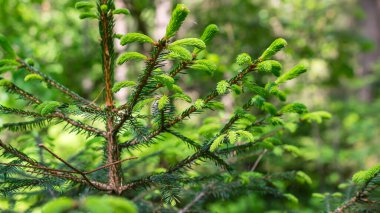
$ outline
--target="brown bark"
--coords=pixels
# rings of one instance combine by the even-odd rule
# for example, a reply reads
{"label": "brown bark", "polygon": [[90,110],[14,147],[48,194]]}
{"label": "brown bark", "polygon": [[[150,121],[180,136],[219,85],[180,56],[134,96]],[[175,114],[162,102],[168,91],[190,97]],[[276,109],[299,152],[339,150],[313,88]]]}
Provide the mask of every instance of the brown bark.
{"label": "brown bark", "polygon": [[[373,0],[361,0],[360,3],[367,16],[365,20],[360,24],[361,28],[363,34],[374,42],[375,49],[372,51],[361,55],[359,61],[360,59],[361,68],[359,68],[357,73],[359,77],[364,77],[373,73],[373,65],[380,57],[380,12],[380,2]],[[359,98],[363,101],[369,102],[373,99],[372,89],[371,85],[367,85],[359,90]]]}
{"label": "brown bark", "polygon": [[171,11],[172,4],[170,0],[155,0],[156,9],[155,24],[154,38],[157,40],[162,38],[165,36],[166,28],[166,27],[170,20],[171,15],[170,11]]}
{"label": "brown bark", "polygon": [[[112,90],[112,84],[113,80],[112,78],[114,70],[113,70],[113,63],[110,51],[113,49],[113,42],[112,33],[108,30],[112,28],[110,21],[114,17],[109,17],[106,12],[102,11],[100,15],[100,23],[102,27],[101,36],[102,40],[101,41],[102,52],[103,68],[105,84],[106,104],[106,109],[108,113],[107,118],[106,125],[107,155],[107,163],[111,164],[116,161],[120,161],[120,156],[121,156],[117,142],[116,134],[114,134],[114,117],[112,111],[115,107],[114,104]],[[111,193],[117,194],[121,194],[122,177],[121,166],[120,164],[114,164],[109,167],[108,177],[109,179],[109,185],[113,191]],[[107,4],[107,0],[103,0],[102,4]]]}
{"label": "brown bark", "polygon": [[[115,32],[118,34],[123,34],[121,35],[127,34],[128,30],[127,24],[126,20],[124,16],[118,16],[116,17],[115,18]],[[118,82],[127,80],[127,76],[128,70],[126,65],[121,65],[123,66],[117,66],[115,72],[115,80]],[[125,102],[127,97],[128,93],[126,89],[122,89],[117,93],[115,94],[115,98],[121,102]],[[124,52],[126,48],[121,45],[120,46],[119,40],[115,40],[115,47],[116,53]],[[116,0],[115,2],[116,8],[127,8],[123,0]]]}

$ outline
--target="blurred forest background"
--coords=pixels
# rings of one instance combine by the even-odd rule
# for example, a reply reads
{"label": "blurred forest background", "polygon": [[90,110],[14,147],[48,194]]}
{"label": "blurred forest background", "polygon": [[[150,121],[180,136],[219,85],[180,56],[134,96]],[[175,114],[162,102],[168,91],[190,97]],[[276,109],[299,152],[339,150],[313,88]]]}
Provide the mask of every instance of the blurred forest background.
{"label": "blurred forest background", "polygon": [[[327,110],[333,115],[332,119],[319,125],[313,124],[301,126],[285,137],[286,142],[300,147],[301,153],[295,157],[280,157],[272,153],[264,157],[257,170],[274,171],[302,170],[312,178],[313,182],[310,186],[304,185],[288,189],[300,199],[300,203],[291,207],[295,210],[314,211],[334,204],[320,202],[312,197],[312,193],[331,193],[347,191],[345,183],[351,179],[352,174],[357,171],[380,163],[380,148],[378,140],[380,133],[380,59],[380,1],[374,0],[185,0],[181,1],[169,0],[116,0],[117,5],[128,8],[133,16],[116,20],[116,31],[121,34],[138,31],[156,38],[163,36],[173,6],[178,3],[185,3],[191,9],[191,16],[180,32],[179,37],[200,35],[205,26],[211,23],[218,25],[221,32],[209,46],[209,50],[219,55],[209,54],[210,58],[219,64],[218,72],[211,76],[201,73],[189,74],[181,84],[185,85],[188,94],[196,98],[210,90],[215,85],[209,84],[231,76],[230,70],[235,70],[234,58],[241,52],[246,52],[253,56],[257,56],[277,37],[284,37],[290,43],[284,52],[276,57],[288,68],[300,61],[308,65],[309,71],[299,79],[287,86],[288,92],[292,94],[289,99],[304,103],[312,110]],[[0,0],[0,30],[13,44],[20,56],[33,58],[41,65],[40,69],[80,94],[93,100],[99,95],[102,71],[99,63],[97,22],[81,21],[74,7],[75,0]],[[211,212],[259,212],[273,208],[280,209],[256,194],[227,201],[214,202],[207,207]],[[65,157],[85,146],[85,138],[60,132],[60,127],[55,126],[45,130],[46,134],[44,140],[55,145],[55,150]],[[161,145],[151,147],[150,154],[157,154],[155,158],[141,166],[141,173],[159,163],[164,158],[170,159],[179,156],[186,156],[178,146]],[[136,79],[139,67],[118,67],[116,76],[117,80]],[[17,107],[17,100],[0,92],[0,103]],[[235,99],[232,94],[222,98],[228,112],[233,112]],[[28,88],[28,90],[43,94],[53,100],[58,95],[50,90],[38,88]],[[128,91],[124,91],[117,96],[121,102]],[[10,205],[5,199],[0,198],[0,206]],[[40,135],[35,131],[34,140],[41,140]],[[134,48],[143,51],[145,47],[136,45]],[[2,133],[1,138],[9,139],[9,135]],[[191,134],[195,128],[183,129]],[[26,143],[37,143],[28,138]],[[197,119],[191,119],[195,127]],[[122,47],[118,46],[118,51],[122,51]],[[16,138],[21,141],[26,139]]]}

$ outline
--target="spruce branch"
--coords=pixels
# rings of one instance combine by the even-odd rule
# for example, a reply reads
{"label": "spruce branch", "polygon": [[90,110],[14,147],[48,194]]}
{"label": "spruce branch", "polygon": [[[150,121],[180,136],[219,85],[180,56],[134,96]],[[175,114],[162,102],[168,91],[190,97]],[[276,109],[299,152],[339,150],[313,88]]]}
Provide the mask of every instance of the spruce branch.
{"label": "spruce branch", "polygon": [[202,190],[198,195],[194,197],[194,199],[190,202],[183,208],[178,211],[178,213],[185,213],[189,211],[192,206],[193,206],[205,196],[207,195],[209,188],[210,187],[204,187],[206,188]]}
{"label": "spruce branch", "polygon": [[[196,60],[197,56],[197,54],[193,54],[192,59],[191,61],[181,61],[178,65],[173,67],[169,72],[169,76],[174,78],[175,77],[181,72],[186,69]],[[159,83],[155,85],[153,89],[152,89],[147,93],[152,93],[166,85]]]}
{"label": "spruce branch", "polygon": [[118,134],[117,133],[121,127],[122,127],[126,120],[130,118],[134,107],[139,99],[143,90],[148,83],[153,71],[159,64],[160,62],[159,58],[160,58],[162,53],[166,46],[167,41],[165,40],[160,40],[159,42],[154,45],[153,50],[151,53],[151,58],[146,62],[146,66],[145,70],[143,74],[139,79],[139,82],[135,90],[132,95],[131,101],[121,106],[117,109],[118,111],[123,110],[125,109],[125,113],[122,117],[119,122],[115,127],[114,130],[114,134]]}
{"label": "spruce branch", "polygon": [[[216,164],[221,166],[228,171],[232,171],[232,169],[230,165],[221,158],[216,155],[213,153],[207,150],[205,152],[205,158],[208,158],[216,163]],[[177,132],[169,130],[167,130],[167,132],[175,136],[183,141],[187,144],[195,148],[196,151],[200,151],[204,148],[203,147],[194,141],[182,135]]]}
{"label": "spruce branch", "polygon": [[6,123],[1,126],[0,129],[7,129],[11,131],[17,132],[18,131],[29,131],[35,128],[41,128],[45,127],[49,124],[51,123],[51,119],[45,118],[39,118],[29,121],[13,123]]}
{"label": "spruce branch", "polygon": [[82,132],[79,130],[82,130],[86,132],[89,136],[93,135],[95,136],[99,136],[106,137],[106,132],[97,128],[91,126],[83,123],[79,121],[74,120],[68,117],[62,113],[61,112],[57,112],[49,116],[59,118],[63,120],[69,124],[73,126],[79,128],[77,129],[72,129],[75,130],[78,132]]}
{"label": "spruce branch", "polygon": [[79,95],[61,84],[45,74],[41,72],[26,62],[20,59],[18,59],[16,60],[20,63],[22,68],[33,74],[36,74],[42,77],[45,82],[54,87],[63,93],[75,100],[85,105],[97,110],[101,110],[101,108],[95,105],[88,100],[84,98]]}
{"label": "spruce branch", "polygon": [[[33,171],[35,170],[30,170],[27,172],[46,175],[57,177],[60,178],[67,180],[70,180],[78,183],[85,184],[89,184],[86,180],[79,178],[68,173],[63,172],[55,169],[52,169],[38,163],[38,162],[19,151],[11,146],[6,144],[0,140],[0,147],[2,147],[3,148],[5,153],[8,153],[21,160],[21,161],[26,163],[36,168],[33,169],[43,170],[43,172]],[[92,181],[91,184],[96,186],[96,188],[103,190],[108,190],[108,189],[107,185],[98,182]]]}
{"label": "spruce branch", "polygon": [[[171,128],[171,127],[180,122],[193,113],[197,111],[197,110],[196,106],[192,105],[178,116],[173,119],[167,123],[163,129],[162,128],[151,133],[147,138],[147,140],[150,140],[154,138],[159,135],[167,129]],[[245,77],[248,73],[252,72],[260,61],[258,60],[251,65],[244,69],[235,76],[228,81],[229,84],[232,85],[236,84]],[[204,104],[206,104],[213,100],[215,98],[219,96],[218,90],[214,90],[210,93],[208,94],[204,100]],[[139,144],[139,142],[136,138],[129,141],[120,144],[121,149],[122,148],[130,148],[134,146]]]}
{"label": "spruce branch", "polygon": [[380,184],[371,184],[371,183],[374,179],[379,178],[379,176],[380,172],[378,171],[369,179],[366,181],[356,194],[356,195],[335,209],[334,213],[344,213],[357,203],[361,203],[359,202],[365,203],[374,204],[378,203],[376,201],[372,201],[368,199],[368,195],[377,189],[380,188]]}
{"label": "spruce branch", "polygon": [[66,173],[77,174],[77,172],[76,171],[72,171],[66,170],[55,169],[44,167],[28,165],[21,164],[9,163],[2,163],[0,162],[1,165],[16,167],[28,168],[40,170],[52,171],[53,172]]}
{"label": "spruce branch", "polygon": [[39,114],[34,112],[22,110],[21,109],[17,109],[6,107],[2,105],[0,105],[0,114],[9,114],[16,115],[24,117],[40,118],[43,117]]}
{"label": "spruce branch", "polygon": [[[3,106],[0,105],[0,112],[7,114],[14,114],[22,116],[38,118],[34,121],[39,121],[42,119],[47,119],[56,118],[61,119],[74,126],[87,131],[91,135],[95,135],[104,136],[105,134],[104,132],[98,129],[82,123],[82,122],[71,119],[61,112],[57,110],[52,114],[45,116],[37,113],[25,111],[24,110],[14,109]],[[8,82],[1,84],[7,87],[7,89],[22,96],[23,97],[33,103],[39,105],[43,103],[41,100],[12,83],[7,81]],[[84,110],[88,112],[95,113],[102,113],[99,110],[91,108],[86,109],[86,107],[79,107],[79,109]],[[9,127],[17,126],[14,124],[8,124]],[[28,123],[23,123],[26,124]]]}
{"label": "spruce branch", "polygon": [[13,83],[4,79],[4,80],[1,81],[7,81],[3,83],[2,86],[5,87],[7,92],[16,94],[20,95],[23,99],[30,101],[32,103],[36,104],[40,104],[43,102],[33,95],[29,93],[17,86]]}
{"label": "spruce branch", "polygon": [[120,164],[126,161],[131,160],[139,158],[134,156],[133,157],[129,157],[122,160],[116,161],[112,163],[101,166],[95,169],[88,171],[82,173],[86,174],[90,174],[106,168],[107,168],[116,164]]}
{"label": "spruce branch", "polygon": [[63,163],[78,174],[80,174],[82,177],[87,183],[95,188],[102,190],[101,189],[103,188],[100,188],[96,185],[90,180],[88,178],[85,173],[76,168],[69,163],[67,162],[56,154],[49,149],[43,144],[39,144],[39,146],[48,152],[57,159]]}

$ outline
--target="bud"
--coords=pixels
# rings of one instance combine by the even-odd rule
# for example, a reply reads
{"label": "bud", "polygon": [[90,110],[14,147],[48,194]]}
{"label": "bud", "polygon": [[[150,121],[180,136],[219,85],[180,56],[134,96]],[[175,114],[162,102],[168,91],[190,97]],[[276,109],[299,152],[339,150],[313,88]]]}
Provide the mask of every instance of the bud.
{"label": "bud", "polygon": [[142,43],[154,43],[153,39],[146,35],[139,33],[129,33],[121,37],[121,39],[120,44],[124,46],[124,45],[135,42]]}
{"label": "bud", "polygon": [[131,61],[139,61],[147,59],[148,58],[144,55],[140,53],[136,52],[127,52],[122,54],[121,54],[117,60],[117,64],[120,65],[126,62]]}
{"label": "bud", "polygon": [[96,6],[91,2],[83,1],[79,1],[81,2],[77,2],[75,5],[75,8],[78,9],[90,9]]}
{"label": "bud", "polygon": [[190,11],[189,10],[186,6],[182,4],[178,4],[172,13],[172,15],[169,23],[166,29],[166,32],[165,37],[168,39],[174,36],[179,29],[186,18]]}
{"label": "bud", "polygon": [[221,95],[226,93],[228,89],[230,86],[230,85],[227,81],[223,80],[219,82],[218,83],[216,89],[218,93],[219,94]]}
{"label": "bud", "polygon": [[294,67],[289,71],[278,78],[276,81],[277,84],[285,83],[286,81],[291,80],[297,77],[308,70],[306,68],[304,65],[300,64]]}
{"label": "bud", "polygon": [[212,40],[219,31],[219,29],[216,24],[211,24],[207,26],[203,33],[201,37],[201,41],[202,40],[206,43],[207,43]]}
{"label": "bud", "polygon": [[265,60],[269,59],[278,52],[282,49],[287,45],[287,43],[284,39],[280,38],[279,38],[272,42],[272,43],[264,52],[260,58],[260,60],[264,61]]}
{"label": "bud", "polygon": [[118,8],[120,9],[116,9],[111,12],[115,15],[118,14],[130,15],[130,11],[128,9],[122,8]]}
{"label": "bud", "polygon": [[196,38],[184,38],[186,39],[181,39],[174,42],[170,45],[173,46],[177,45],[180,46],[185,46],[194,47],[202,50],[206,48],[206,46],[204,42],[200,39]]}
{"label": "bud", "polygon": [[241,53],[243,54],[238,55],[236,59],[236,63],[241,66],[248,65],[252,64],[252,60],[250,56],[246,53]]}
{"label": "bud", "polygon": [[204,105],[204,100],[200,99],[197,99],[194,104],[194,107],[198,110],[200,110],[204,107],[205,103]]}
{"label": "bud", "polygon": [[273,60],[266,60],[268,61],[264,61],[258,64],[257,69],[260,72],[270,72],[274,75],[278,77],[280,74],[282,69],[282,65],[277,61]]}
{"label": "bud", "polygon": [[159,110],[163,110],[165,106],[169,103],[169,97],[165,95],[163,95],[158,101],[158,108]]}

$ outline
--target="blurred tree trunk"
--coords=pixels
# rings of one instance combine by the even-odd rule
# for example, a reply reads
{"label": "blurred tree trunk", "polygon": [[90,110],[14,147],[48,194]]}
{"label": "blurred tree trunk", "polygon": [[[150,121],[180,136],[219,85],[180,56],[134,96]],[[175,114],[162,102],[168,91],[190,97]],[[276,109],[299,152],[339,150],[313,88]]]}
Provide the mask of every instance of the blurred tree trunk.
{"label": "blurred tree trunk", "polygon": [[172,5],[171,0],[155,0],[156,9],[155,24],[156,27],[154,33],[154,37],[156,40],[160,39],[165,35],[166,27],[170,20],[170,14],[172,7]]}
{"label": "blurred tree trunk", "polygon": [[[124,16],[115,16],[115,32],[118,34],[126,34],[128,30],[126,20]],[[125,81],[127,77],[127,68],[126,64],[121,66],[116,66],[115,75],[115,80],[118,81]],[[120,101],[125,101],[127,96],[127,90],[123,89],[114,96]],[[116,41],[115,39],[115,48],[118,53],[125,51],[125,47],[121,46],[117,39]],[[126,6],[123,0],[115,0],[115,4],[117,8],[126,8]]]}
{"label": "blurred tree trunk", "polygon": [[[358,77],[364,77],[373,73],[373,65],[380,57],[380,1],[374,0],[359,0],[360,3],[366,15],[366,18],[360,24],[363,34],[374,42],[374,49],[370,52],[364,53],[360,56],[360,60],[361,68],[358,69]],[[372,86],[369,84],[360,89],[359,94],[359,98],[363,101],[367,102],[371,101],[373,97],[372,90]]]}
{"label": "blurred tree trunk", "polygon": [[[172,0],[155,0],[156,11],[155,20],[155,25],[154,34],[153,36],[155,40],[158,40],[164,37],[166,32],[166,27],[170,21],[171,15],[172,4]],[[172,63],[166,63],[164,67],[167,69],[171,68]]]}

